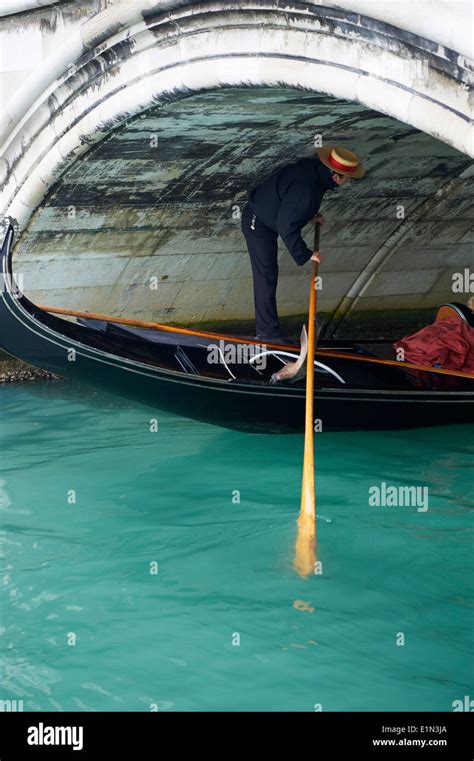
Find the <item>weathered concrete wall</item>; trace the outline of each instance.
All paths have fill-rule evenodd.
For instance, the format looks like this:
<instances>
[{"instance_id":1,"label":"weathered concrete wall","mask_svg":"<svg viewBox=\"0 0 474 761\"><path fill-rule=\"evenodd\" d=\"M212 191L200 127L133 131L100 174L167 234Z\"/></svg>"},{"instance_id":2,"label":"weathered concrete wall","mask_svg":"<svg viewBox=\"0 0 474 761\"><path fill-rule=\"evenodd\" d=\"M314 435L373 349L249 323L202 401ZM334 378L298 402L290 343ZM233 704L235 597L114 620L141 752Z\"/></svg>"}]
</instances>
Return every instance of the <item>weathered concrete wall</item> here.
<instances>
[{"instance_id":1,"label":"weathered concrete wall","mask_svg":"<svg viewBox=\"0 0 474 761\"><path fill-rule=\"evenodd\" d=\"M25 279L26 290L38 300L178 321L250 316L251 310L250 270L232 205L241 205L246 190L277 165L310 151L314 132L360 151L369 167L368 179L327 198L326 256L322 307L333 314L333 329L361 308L423 308L451 296L452 273L469 264L468 154L473 155L468 86L473 66L469 58L468 5L456 2L456 24L446 24L446 4L432 3L428 17L420 3L408 12L379 2L304 3L254 2L149 2L56 3L45 9L5 17L0 24L0 39L10 39L4 88L1 209L19 220L23 233L17 261ZM280 310L288 314L301 311L307 295L304 274L281 252ZM18 41L30 42L30 55L19 65ZM160 278L157 291L148 288L149 276ZM151 134L158 136L158 148L150 148ZM404 208L405 218L396 217L397 205Z\"/></svg>"}]
</instances>

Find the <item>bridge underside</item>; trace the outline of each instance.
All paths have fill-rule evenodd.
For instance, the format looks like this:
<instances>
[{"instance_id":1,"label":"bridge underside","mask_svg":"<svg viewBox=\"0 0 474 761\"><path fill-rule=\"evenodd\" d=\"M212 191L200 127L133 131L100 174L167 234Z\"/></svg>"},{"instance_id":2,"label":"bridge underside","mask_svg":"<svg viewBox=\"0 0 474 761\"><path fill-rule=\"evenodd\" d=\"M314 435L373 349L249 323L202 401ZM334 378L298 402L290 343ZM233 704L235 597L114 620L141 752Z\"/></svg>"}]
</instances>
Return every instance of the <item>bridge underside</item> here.
<instances>
[{"instance_id":1,"label":"bridge underside","mask_svg":"<svg viewBox=\"0 0 474 761\"><path fill-rule=\"evenodd\" d=\"M472 186L460 176L470 167L470 158L424 133L360 105L313 93L284 88L231 88L200 93L152 108L118 129L76 161L51 190L32 218L16 256L16 270L23 275L24 290L35 302L171 322L206 323L251 320L253 305L251 270L238 216L249 190L282 163L314 153L313 137L322 134L361 153L367 168L367 177L325 195L322 210L326 217L321 246L326 257L319 307L331 321L330 330L344 334L370 319L376 333L393 332L393 323L426 319L423 311L453 298L452 274L469 266L472 253L469 230L472 218ZM279 313L297 319L307 307L308 268L297 267L284 247L280 246ZM310 244L311 231L308 226L305 237Z\"/></svg>"}]
</instances>

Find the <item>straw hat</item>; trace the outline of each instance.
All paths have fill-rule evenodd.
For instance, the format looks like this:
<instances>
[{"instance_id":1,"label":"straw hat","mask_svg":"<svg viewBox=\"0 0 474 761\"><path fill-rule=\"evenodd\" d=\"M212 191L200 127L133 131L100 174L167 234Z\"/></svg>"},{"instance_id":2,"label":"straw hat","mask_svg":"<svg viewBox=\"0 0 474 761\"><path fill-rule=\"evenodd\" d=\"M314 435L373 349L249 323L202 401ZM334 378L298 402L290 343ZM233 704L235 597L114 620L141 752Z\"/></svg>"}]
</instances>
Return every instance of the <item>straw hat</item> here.
<instances>
[{"instance_id":1,"label":"straw hat","mask_svg":"<svg viewBox=\"0 0 474 761\"><path fill-rule=\"evenodd\" d=\"M339 174L348 176L354 178L362 178L365 174L365 170L357 155L350 150L337 146L326 146L319 149L317 152L322 163L326 166Z\"/></svg>"}]
</instances>

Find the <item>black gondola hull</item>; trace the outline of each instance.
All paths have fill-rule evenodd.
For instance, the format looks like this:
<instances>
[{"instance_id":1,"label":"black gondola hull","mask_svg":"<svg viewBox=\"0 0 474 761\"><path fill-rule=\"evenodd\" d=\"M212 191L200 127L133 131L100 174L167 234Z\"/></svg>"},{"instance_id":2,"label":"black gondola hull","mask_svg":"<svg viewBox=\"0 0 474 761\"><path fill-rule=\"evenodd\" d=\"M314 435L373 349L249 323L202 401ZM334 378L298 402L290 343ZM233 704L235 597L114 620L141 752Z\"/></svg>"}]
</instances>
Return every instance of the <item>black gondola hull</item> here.
<instances>
[{"instance_id":1,"label":"black gondola hull","mask_svg":"<svg viewBox=\"0 0 474 761\"><path fill-rule=\"evenodd\" d=\"M11 277L11 240L7 238L2 253L4 285L0 300L0 346L10 354L28 363L60 375L149 405L157 411L162 410L238 430L258 432L300 432L304 428L305 383L290 385L269 385L269 376L234 378L229 368L210 371L207 362L207 347L199 345L183 354L191 370L178 370L172 366L180 356L180 346L154 344L113 328L102 331L60 319L41 310L15 291ZM391 366L366 364L355 355L351 358L319 357L324 368L316 371L315 408L316 430L393 429L407 427L474 422L474 379L426 372L413 373Z\"/></svg>"}]
</instances>

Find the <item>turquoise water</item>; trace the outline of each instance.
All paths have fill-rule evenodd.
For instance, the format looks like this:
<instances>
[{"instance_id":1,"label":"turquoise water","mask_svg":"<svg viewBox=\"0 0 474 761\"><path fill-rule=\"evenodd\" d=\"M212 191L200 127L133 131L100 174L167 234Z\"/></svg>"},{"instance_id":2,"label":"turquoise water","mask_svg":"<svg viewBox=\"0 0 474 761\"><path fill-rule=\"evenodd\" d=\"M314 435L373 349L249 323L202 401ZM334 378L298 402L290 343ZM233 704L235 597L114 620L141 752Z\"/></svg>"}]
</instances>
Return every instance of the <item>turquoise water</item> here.
<instances>
[{"instance_id":1,"label":"turquoise water","mask_svg":"<svg viewBox=\"0 0 474 761\"><path fill-rule=\"evenodd\" d=\"M0 493L2 568L0 647L2 682L0 699L23 699L25 710L184 710L313 710L318 703L326 711L374 710L451 711L453 701L473 694L472 663L469 658L474 606L468 591L472 577L473 427L465 426L385 433L319 434L316 438L318 540L324 575L301 580L291 568L301 476L302 436L242 435L58 384L43 383L0 388ZM429 510L421 513L416 507L368 507L368 488L381 483L429 487ZM158 417L159 432L150 432L150 419Z\"/></svg>"}]
</instances>

